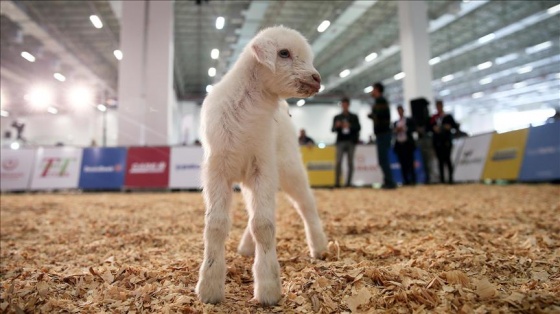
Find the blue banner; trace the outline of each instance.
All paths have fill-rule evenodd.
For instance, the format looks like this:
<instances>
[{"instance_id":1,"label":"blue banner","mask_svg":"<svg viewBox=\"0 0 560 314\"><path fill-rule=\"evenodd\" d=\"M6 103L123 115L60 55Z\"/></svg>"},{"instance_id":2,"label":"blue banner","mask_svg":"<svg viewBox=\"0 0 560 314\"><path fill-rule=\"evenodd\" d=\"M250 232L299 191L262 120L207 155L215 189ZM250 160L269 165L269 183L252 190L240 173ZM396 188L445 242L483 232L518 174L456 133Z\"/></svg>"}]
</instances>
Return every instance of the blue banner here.
<instances>
[{"instance_id":1,"label":"blue banner","mask_svg":"<svg viewBox=\"0 0 560 314\"><path fill-rule=\"evenodd\" d=\"M560 179L560 122L557 122L536 127L530 127L523 162L519 179L521 181L546 181Z\"/></svg>"},{"instance_id":2,"label":"blue banner","mask_svg":"<svg viewBox=\"0 0 560 314\"><path fill-rule=\"evenodd\" d=\"M403 179L401 170L401 166L395 153L392 147L389 154L390 165L394 181L401 184L403 183ZM420 151L417 147L414 152L414 167L416 178L417 183L425 183L426 177L425 179L424 167Z\"/></svg>"},{"instance_id":3,"label":"blue banner","mask_svg":"<svg viewBox=\"0 0 560 314\"><path fill-rule=\"evenodd\" d=\"M127 152L126 148L84 148L83 154L79 184L79 189L102 190L120 189L123 187L126 170L126 160Z\"/></svg>"}]
</instances>

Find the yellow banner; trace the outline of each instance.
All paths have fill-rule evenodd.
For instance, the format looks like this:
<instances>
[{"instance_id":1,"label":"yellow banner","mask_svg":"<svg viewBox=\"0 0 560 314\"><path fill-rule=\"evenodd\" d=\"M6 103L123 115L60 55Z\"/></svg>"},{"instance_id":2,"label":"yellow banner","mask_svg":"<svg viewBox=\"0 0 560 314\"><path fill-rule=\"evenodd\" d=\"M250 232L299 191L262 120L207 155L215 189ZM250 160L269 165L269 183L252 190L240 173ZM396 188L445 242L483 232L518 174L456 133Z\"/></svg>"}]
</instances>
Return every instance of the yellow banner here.
<instances>
[{"instance_id":1,"label":"yellow banner","mask_svg":"<svg viewBox=\"0 0 560 314\"><path fill-rule=\"evenodd\" d=\"M494 134L491 142L483 175L483 179L495 179L514 180L518 178L524 154L529 128L500 134Z\"/></svg>"},{"instance_id":2,"label":"yellow banner","mask_svg":"<svg viewBox=\"0 0 560 314\"><path fill-rule=\"evenodd\" d=\"M320 186L333 186L335 179L335 158L336 150L332 145L324 148L302 146L300 149L302 157L308 176L310 185L315 187Z\"/></svg>"}]
</instances>

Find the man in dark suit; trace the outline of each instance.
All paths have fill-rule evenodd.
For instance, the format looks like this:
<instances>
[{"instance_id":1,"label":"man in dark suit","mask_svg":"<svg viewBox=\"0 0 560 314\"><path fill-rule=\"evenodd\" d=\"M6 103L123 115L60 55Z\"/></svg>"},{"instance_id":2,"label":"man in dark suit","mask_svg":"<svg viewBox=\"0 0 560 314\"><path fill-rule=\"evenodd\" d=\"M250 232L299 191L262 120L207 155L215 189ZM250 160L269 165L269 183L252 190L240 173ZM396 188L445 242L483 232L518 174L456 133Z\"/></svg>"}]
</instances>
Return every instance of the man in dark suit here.
<instances>
[{"instance_id":1,"label":"man in dark suit","mask_svg":"<svg viewBox=\"0 0 560 314\"><path fill-rule=\"evenodd\" d=\"M395 139L394 150L401 166L401 171L404 185L415 185L417 181L414 166L414 153L416 146L413 134L416 128L413 119L404 117L404 109L400 104L397 108L399 120L395 122L393 128L395 135Z\"/></svg>"},{"instance_id":2,"label":"man in dark suit","mask_svg":"<svg viewBox=\"0 0 560 314\"><path fill-rule=\"evenodd\" d=\"M392 135L391 128L390 108L387 100L383 95L384 91L384 87L382 83L378 82L373 85L374 88L371 95L375 99L375 103L372 108L372 112L367 116L372 119L374 124L374 133L376 137L376 142L378 163L382 170L383 174L383 189L396 189L396 185L392 176L392 172L390 168L389 153L391 146Z\"/></svg>"},{"instance_id":3,"label":"man in dark suit","mask_svg":"<svg viewBox=\"0 0 560 314\"><path fill-rule=\"evenodd\" d=\"M335 187L340 187L340 182L341 166L343 155L346 153L348 169L348 176L346 182L347 187L351 186L354 167L353 165L355 148L358 141L361 128L359 121L358 116L349 112L350 102L348 98L343 98L341 101L342 113L334 117L333 121L332 132L337 132L336 146L337 144L336 153L336 162L335 183Z\"/></svg>"},{"instance_id":4,"label":"man in dark suit","mask_svg":"<svg viewBox=\"0 0 560 314\"><path fill-rule=\"evenodd\" d=\"M451 159L453 133L457 131L458 126L452 115L444 113L443 102L439 99L436 104L437 113L431 117L430 124L433 135L433 145L438 161L440 177L440 182L444 184L444 167L447 165L449 176L449 183L453 184L453 165Z\"/></svg>"}]
</instances>

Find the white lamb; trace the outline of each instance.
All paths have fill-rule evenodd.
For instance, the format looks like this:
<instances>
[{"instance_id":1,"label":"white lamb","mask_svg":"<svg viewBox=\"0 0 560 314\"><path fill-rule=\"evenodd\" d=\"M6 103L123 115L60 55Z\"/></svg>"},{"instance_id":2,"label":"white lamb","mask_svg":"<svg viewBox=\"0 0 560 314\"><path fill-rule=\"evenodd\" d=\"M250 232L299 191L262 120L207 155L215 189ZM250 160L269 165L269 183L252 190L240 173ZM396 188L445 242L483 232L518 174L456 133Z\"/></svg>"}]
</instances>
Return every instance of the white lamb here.
<instances>
[{"instance_id":1,"label":"white lamb","mask_svg":"<svg viewBox=\"0 0 560 314\"><path fill-rule=\"evenodd\" d=\"M308 97L317 93L320 87L320 77L313 65L313 53L305 38L297 31L280 26L263 30L248 44L233 67L207 96L202 106L201 131L205 155L202 169L203 191L206 207L204 239L205 248L196 291L200 299L206 303L217 303L223 300L226 273L225 256L225 241L231 225L229 212L232 196L232 184L240 181L249 217L249 221L238 249L239 253L246 256L256 254L253 268L254 282L254 297L259 303L267 305L276 304L281 297L280 267L277 259L275 233L275 196L279 186L290 197L304 222L308 246L313 258L322 258L327 249L327 240L322 227L299 152L296 130L290 120L287 104L284 99L292 97Z\"/></svg>"}]
</instances>

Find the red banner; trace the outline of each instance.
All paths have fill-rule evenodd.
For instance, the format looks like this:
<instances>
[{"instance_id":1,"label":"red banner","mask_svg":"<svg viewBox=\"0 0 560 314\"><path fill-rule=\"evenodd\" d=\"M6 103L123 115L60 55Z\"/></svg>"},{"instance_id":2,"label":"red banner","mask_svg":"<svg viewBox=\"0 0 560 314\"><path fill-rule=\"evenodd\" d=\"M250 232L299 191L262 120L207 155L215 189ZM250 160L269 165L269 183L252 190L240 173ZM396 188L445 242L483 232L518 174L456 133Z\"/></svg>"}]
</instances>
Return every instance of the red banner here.
<instances>
[{"instance_id":1,"label":"red banner","mask_svg":"<svg viewBox=\"0 0 560 314\"><path fill-rule=\"evenodd\" d=\"M127 162L127 171L125 181L125 186L128 188L167 188L169 184L169 167L170 147L132 147L128 149Z\"/></svg>"}]
</instances>

